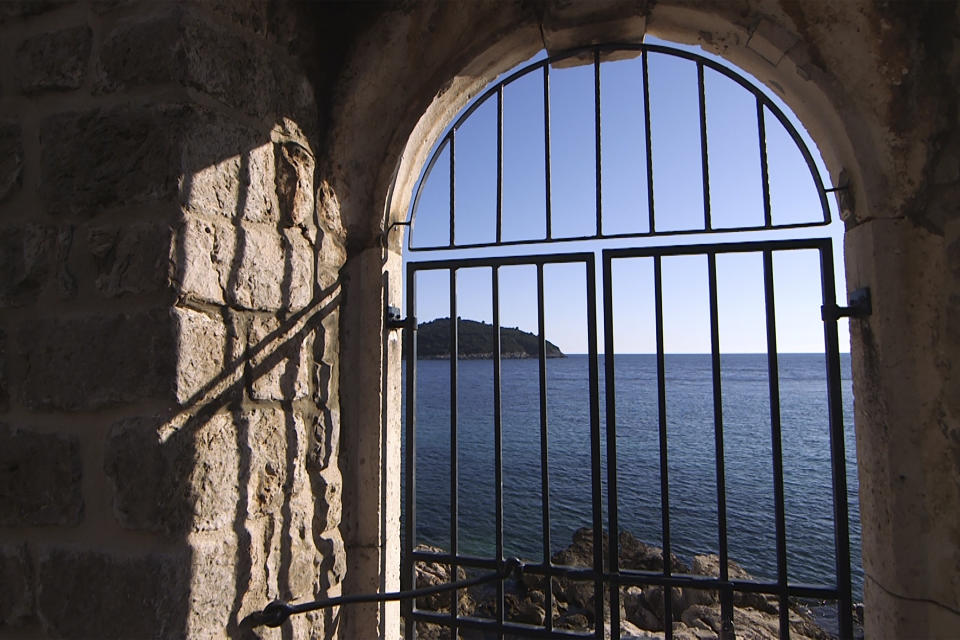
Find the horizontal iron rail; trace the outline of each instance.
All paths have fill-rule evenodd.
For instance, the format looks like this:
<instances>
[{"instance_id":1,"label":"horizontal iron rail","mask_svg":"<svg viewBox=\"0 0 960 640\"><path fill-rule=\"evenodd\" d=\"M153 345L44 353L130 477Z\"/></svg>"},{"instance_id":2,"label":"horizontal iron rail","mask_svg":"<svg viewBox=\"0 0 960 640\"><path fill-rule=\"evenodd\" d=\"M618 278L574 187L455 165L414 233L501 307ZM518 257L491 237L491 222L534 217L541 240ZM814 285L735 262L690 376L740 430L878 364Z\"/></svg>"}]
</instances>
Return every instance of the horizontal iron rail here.
<instances>
[{"instance_id":1,"label":"horizontal iron rail","mask_svg":"<svg viewBox=\"0 0 960 640\"><path fill-rule=\"evenodd\" d=\"M434 586L395 592L349 595L295 604L290 604L279 600L270 603L262 610L248 615L244 620L245 625L251 627L261 626L278 627L292 615L348 604L373 603L400 600L408 600L449 591L453 592L461 589L508 578L512 575L521 575L524 563L514 557L500 563L496 570L475 577Z\"/></svg>"},{"instance_id":2,"label":"horizontal iron rail","mask_svg":"<svg viewBox=\"0 0 960 640\"><path fill-rule=\"evenodd\" d=\"M821 250L831 245L831 238L807 238L805 239L794 239L701 244L605 249L602 254L615 259L621 258L667 256L696 255L705 255L729 253L750 253L766 251Z\"/></svg>"},{"instance_id":3,"label":"horizontal iron rail","mask_svg":"<svg viewBox=\"0 0 960 640\"><path fill-rule=\"evenodd\" d=\"M780 585L776 582L766 582L735 580L725 581L715 578L673 573L667 576L659 571L644 571L623 569L618 573L604 572L601 576L604 581L625 585L642 585L667 586L711 590L729 586L735 591L779 595ZM523 574L588 581L596 579L597 575L592 568L563 565L527 563L523 562L521 571ZM495 569L499 563L494 559L482 558L471 556L444 554L416 551L412 555L415 560L434 562L441 564L450 564L455 563L462 567L481 569ZM837 599L839 593L837 587L800 583L793 583L788 586L789 595L793 597L812 598L827 600Z\"/></svg>"},{"instance_id":4,"label":"horizontal iron rail","mask_svg":"<svg viewBox=\"0 0 960 640\"><path fill-rule=\"evenodd\" d=\"M412 620L446 626L452 626L455 620L458 627L464 627L487 630L494 629L503 634L515 634L521 637L530 638L569 639L595 638L596 634L592 632L578 632L567 630L554 630L527 624L515 622L498 623L491 619L461 616L456 618L448 614L444 614L419 610L412 614Z\"/></svg>"},{"instance_id":5,"label":"horizontal iron rail","mask_svg":"<svg viewBox=\"0 0 960 640\"><path fill-rule=\"evenodd\" d=\"M512 266L532 266L550 264L580 263L594 259L594 252L577 252L575 253L565 253L467 258L420 261L408 263L408 268L417 271L458 269L462 268Z\"/></svg>"}]
</instances>

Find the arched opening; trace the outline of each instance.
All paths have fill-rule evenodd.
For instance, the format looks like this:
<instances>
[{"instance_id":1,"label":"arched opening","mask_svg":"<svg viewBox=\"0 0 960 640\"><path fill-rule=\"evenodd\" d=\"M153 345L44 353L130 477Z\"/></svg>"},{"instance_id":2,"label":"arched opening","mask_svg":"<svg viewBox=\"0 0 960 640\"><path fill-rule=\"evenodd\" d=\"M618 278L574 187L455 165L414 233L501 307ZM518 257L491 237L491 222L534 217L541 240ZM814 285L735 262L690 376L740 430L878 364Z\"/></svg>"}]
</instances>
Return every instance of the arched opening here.
<instances>
[{"instance_id":1,"label":"arched opening","mask_svg":"<svg viewBox=\"0 0 960 640\"><path fill-rule=\"evenodd\" d=\"M949 448L934 444L937 421L924 409L922 421L908 418L920 406L912 401L889 405L883 397L903 382L936 405L942 395L944 370L932 357L922 356L925 331L939 316L934 286L925 284L942 260L942 239L900 218L925 167L920 150L930 127L917 127L894 135L874 105L891 97L880 91L855 92L876 70L870 54L883 58L860 33L859 18L845 14L833 20L819 19L804 7L787 19L776 1L743 15L720 2L691 9L664 2L651 7L615 2L602 8L504 5L445 10L443 3L391 13L367 33L369 46L355 56L343 102L352 109L335 124L329 152L338 162L328 173L354 244L345 272L353 295L345 304L343 354L352 354L353 371L343 373L344 386L386 390L378 403L344 397L344 446L357 463L345 476L345 541L350 559L346 589L369 590L378 586L398 587L399 576L390 572L400 556L393 527L399 515L398 459L400 344L383 323L386 304L399 306L401 254L397 234L381 235L392 222L403 220L416 180L433 144L456 113L486 82L551 42L638 42L646 32L678 42L699 43L750 73L783 97L819 144L833 184L849 184L851 188L841 200L841 212L848 225L847 273L850 287L870 285L876 309L887 310L872 322L854 322L852 345L857 403L861 485L865 518L872 517L864 542L868 627L898 629L935 628L949 619L950 579L930 554L907 539L948 540L949 527L907 514L924 509L930 494L949 503L953 485L926 479L911 488L897 483L895 468L925 479L923 454L898 456L905 443L921 438L943 467ZM390 634L396 626L397 609L369 609L350 617ZM381 474L375 493L363 492L371 473L359 473L363 465ZM899 304L908 291L917 296L914 313ZM369 351L372 336L379 335L383 351ZM377 532L354 542L360 530ZM928 266L916 271L910 264L915 259ZM432 38L419 39L428 24ZM879 23L883 16L870 14L867 20ZM353 446L366 439L371 446ZM917 508L900 509L913 501Z\"/></svg>"},{"instance_id":2,"label":"arched opening","mask_svg":"<svg viewBox=\"0 0 960 640\"><path fill-rule=\"evenodd\" d=\"M406 633L442 634L434 624L517 634L588 632L613 635L684 629L699 606L714 604L714 625L732 632L818 628L795 599L802 594L840 602L845 615L823 622L844 637L852 637L845 447L853 447L852 425L844 438L836 318L817 313L835 306L829 199L837 189L824 184L813 154L773 99L733 70L692 50L649 44L592 47L562 54L517 69L472 102L448 128L426 165L411 206L406 274L406 468L404 574L408 585L435 582L437 566L448 573L495 568L506 556L519 555L526 565L522 584L502 581L496 590L478 588L457 605L436 598L407 612ZM769 620L748 620L745 613L774 582L780 588L766 596ZM665 585L680 590L674 604L662 598ZM813 520L829 525L818 532L803 525ZM847 387L846 419L852 420L852 398ZM577 352L566 358L551 340ZM859 599L862 586L858 570L853 589ZM833 493L811 508L810 497ZM800 377L820 382L797 386Z\"/></svg>"}]
</instances>

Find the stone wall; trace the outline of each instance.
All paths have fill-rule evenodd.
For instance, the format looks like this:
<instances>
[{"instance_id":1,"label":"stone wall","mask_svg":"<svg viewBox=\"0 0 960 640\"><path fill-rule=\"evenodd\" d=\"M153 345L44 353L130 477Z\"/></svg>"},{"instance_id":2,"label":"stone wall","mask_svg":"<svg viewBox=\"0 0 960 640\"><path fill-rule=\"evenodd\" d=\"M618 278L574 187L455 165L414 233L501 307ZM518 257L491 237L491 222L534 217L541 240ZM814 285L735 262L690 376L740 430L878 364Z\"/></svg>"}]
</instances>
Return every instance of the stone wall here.
<instances>
[{"instance_id":1,"label":"stone wall","mask_svg":"<svg viewBox=\"0 0 960 640\"><path fill-rule=\"evenodd\" d=\"M295 10L260 2L141 3L118 0L71 1L0 2L0 594L0 637L134 638L247 636L241 619L276 598L304 600L338 592L344 572L339 465L339 271L346 257L337 208L322 201L318 217L315 192L319 124L315 91L291 41ZM335 634L335 613L300 616L289 627L297 638ZM264 637L280 637L281 630L260 630Z\"/></svg>"},{"instance_id":2,"label":"stone wall","mask_svg":"<svg viewBox=\"0 0 960 640\"><path fill-rule=\"evenodd\" d=\"M819 143L835 184L850 184L840 201L847 221L847 283L873 289L874 315L852 325L868 630L870 638L949 635L960 623L960 411L956 369L960 366L960 185L957 89L960 83L960 11L956 2L652 0L585 2L498 0L343 3L284 0L8 0L0 3L0 594L0 637L247 637L242 618L274 598L302 600L330 593L396 589L399 554L399 340L383 326L383 306L400 301L400 234L382 238L386 223L401 217L428 149L459 108L492 77L538 51L595 41L634 41L648 33L703 46L742 67L783 96ZM269 637L396 637L397 608L372 606L298 617L282 629L255 632Z\"/></svg>"}]
</instances>

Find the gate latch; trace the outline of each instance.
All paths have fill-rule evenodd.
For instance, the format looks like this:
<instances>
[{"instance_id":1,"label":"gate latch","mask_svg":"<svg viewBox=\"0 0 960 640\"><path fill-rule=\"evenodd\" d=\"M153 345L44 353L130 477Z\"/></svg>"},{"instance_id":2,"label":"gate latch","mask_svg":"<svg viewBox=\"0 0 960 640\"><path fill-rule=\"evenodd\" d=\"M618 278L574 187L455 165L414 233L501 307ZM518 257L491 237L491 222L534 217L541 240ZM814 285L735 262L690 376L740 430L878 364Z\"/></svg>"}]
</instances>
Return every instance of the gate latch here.
<instances>
[{"instance_id":1,"label":"gate latch","mask_svg":"<svg viewBox=\"0 0 960 640\"><path fill-rule=\"evenodd\" d=\"M854 290L849 294L848 303L849 306L843 307L835 305L830 306L824 305L821 308L821 316L824 321L834 321L842 317L861 318L866 317L872 314L872 303L870 290L867 286Z\"/></svg>"}]
</instances>

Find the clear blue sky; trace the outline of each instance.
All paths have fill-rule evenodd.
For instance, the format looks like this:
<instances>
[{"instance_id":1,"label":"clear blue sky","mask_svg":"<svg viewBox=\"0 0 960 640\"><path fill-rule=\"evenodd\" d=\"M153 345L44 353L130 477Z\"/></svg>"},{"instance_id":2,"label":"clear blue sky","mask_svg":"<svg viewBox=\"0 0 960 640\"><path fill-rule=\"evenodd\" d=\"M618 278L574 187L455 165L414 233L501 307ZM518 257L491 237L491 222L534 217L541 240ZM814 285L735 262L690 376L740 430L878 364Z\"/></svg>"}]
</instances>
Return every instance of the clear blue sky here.
<instances>
[{"instance_id":1,"label":"clear blue sky","mask_svg":"<svg viewBox=\"0 0 960 640\"><path fill-rule=\"evenodd\" d=\"M703 206L696 64L666 55L651 55L649 64L654 197L658 230L681 230L702 226ZM602 202L605 233L643 232L649 230L641 59L602 63ZM711 215L716 227L763 224L763 207L756 111L753 95L727 78L707 68L705 79ZM551 69L551 196L554 238L595 233L594 66ZM503 237L506 241L543 237L545 230L543 80L539 70L507 86L504 91ZM458 243L494 241L496 215L496 101L491 98L456 131L456 234ZM774 254L778 348L782 352L822 352L823 338L818 254L809 251ZM759 254L718 256L718 290L721 351L735 353L766 351L762 264ZM665 348L668 353L710 352L706 257L663 258ZM773 223L809 222L821 218L820 202L807 166L785 129L772 116L765 118ZM614 262L614 340L617 353L655 352L652 259L629 259ZM585 272L579 264L545 267L546 336L568 354L587 352ZM479 254L593 251L609 247L798 237L833 237L837 263L838 299L845 300L842 265L842 228L831 196L833 222L829 227L725 236L680 236L504 248ZM446 244L449 232L449 148L426 179L415 223L414 246ZM501 324L537 331L536 276L533 266L500 269ZM492 322L490 269L460 270L458 277L458 314L465 318ZM419 322L449 315L448 274L444 272L421 273L417 285ZM791 118L813 152L826 185L831 186L816 147L784 103L766 91ZM476 251L406 253L405 260L477 255ZM850 350L846 322L841 321L841 351ZM603 349L602 318L598 318L601 353Z\"/></svg>"}]
</instances>

